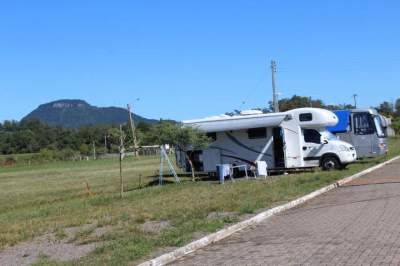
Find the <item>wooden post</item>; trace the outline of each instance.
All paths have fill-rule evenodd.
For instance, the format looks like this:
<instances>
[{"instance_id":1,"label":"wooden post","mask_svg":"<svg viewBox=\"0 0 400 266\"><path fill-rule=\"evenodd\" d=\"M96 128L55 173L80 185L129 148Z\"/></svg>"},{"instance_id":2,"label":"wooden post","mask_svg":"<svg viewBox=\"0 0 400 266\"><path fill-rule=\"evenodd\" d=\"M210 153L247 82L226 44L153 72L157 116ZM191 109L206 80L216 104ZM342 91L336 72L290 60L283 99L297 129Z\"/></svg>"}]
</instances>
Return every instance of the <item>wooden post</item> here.
<instances>
[{"instance_id":1,"label":"wooden post","mask_svg":"<svg viewBox=\"0 0 400 266\"><path fill-rule=\"evenodd\" d=\"M123 197L124 187L122 171L122 163L124 148L124 138L122 129L122 125L120 125L120 138L119 155L119 164L120 182L120 198L122 198Z\"/></svg>"},{"instance_id":2,"label":"wooden post","mask_svg":"<svg viewBox=\"0 0 400 266\"><path fill-rule=\"evenodd\" d=\"M107 133L105 133L104 138L104 142L105 154L109 153L108 152L107 147Z\"/></svg>"},{"instance_id":3,"label":"wooden post","mask_svg":"<svg viewBox=\"0 0 400 266\"><path fill-rule=\"evenodd\" d=\"M95 141L93 141L93 160L96 160L96 150Z\"/></svg>"},{"instance_id":4,"label":"wooden post","mask_svg":"<svg viewBox=\"0 0 400 266\"><path fill-rule=\"evenodd\" d=\"M136 130L134 122L132 118L131 106L128 103L127 108L129 116L130 125L132 133L133 140L134 144L134 153L135 157L138 157L138 148L136 134Z\"/></svg>"}]
</instances>

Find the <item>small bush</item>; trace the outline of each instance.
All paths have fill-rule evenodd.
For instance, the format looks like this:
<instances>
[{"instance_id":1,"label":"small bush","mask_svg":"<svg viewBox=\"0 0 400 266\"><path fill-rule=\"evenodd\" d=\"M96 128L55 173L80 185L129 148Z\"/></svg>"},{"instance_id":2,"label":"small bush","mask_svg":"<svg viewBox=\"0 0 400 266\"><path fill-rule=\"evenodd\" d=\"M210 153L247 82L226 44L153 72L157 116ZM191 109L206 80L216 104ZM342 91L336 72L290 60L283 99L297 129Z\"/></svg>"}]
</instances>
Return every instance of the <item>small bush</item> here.
<instances>
[{"instance_id":1,"label":"small bush","mask_svg":"<svg viewBox=\"0 0 400 266\"><path fill-rule=\"evenodd\" d=\"M69 148L68 148L61 150L55 153L57 161L58 160L72 160L78 157L78 153L73 150Z\"/></svg>"},{"instance_id":2,"label":"small bush","mask_svg":"<svg viewBox=\"0 0 400 266\"><path fill-rule=\"evenodd\" d=\"M38 157L40 160L47 161L53 161L56 157L56 152L54 150L45 148L46 149L41 149Z\"/></svg>"},{"instance_id":3,"label":"small bush","mask_svg":"<svg viewBox=\"0 0 400 266\"><path fill-rule=\"evenodd\" d=\"M13 157L6 157L3 164L5 166L14 166L17 162L15 158Z\"/></svg>"}]
</instances>

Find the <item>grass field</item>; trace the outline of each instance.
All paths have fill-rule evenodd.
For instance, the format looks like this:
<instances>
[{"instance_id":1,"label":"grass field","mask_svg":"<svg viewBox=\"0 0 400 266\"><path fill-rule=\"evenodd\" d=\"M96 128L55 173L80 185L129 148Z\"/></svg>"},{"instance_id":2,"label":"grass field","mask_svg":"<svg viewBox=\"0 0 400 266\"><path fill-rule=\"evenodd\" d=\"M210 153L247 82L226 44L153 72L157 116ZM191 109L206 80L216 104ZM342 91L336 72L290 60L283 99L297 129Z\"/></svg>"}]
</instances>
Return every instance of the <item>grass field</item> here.
<instances>
[{"instance_id":1,"label":"grass field","mask_svg":"<svg viewBox=\"0 0 400 266\"><path fill-rule=\"evenodd\" d=\"M383 157L365 160L349 166L344 171L303 173L276 177L272 180L239 180L221 185L214 181L205 181L191 182L187 176L181 184L169 184L161 187L150 185L157 172L159 159L154 157L124 160L125 193L123 199L119 199L119 170L118 161L113 159L93 161L48 163L44 165L22 166L11 168L0 168L0 252L10 246L33 239L46 233L53 232L60 240L64 237L67 228L91 224L101 228L107 228L107 232L100 236L91 236L90 232L80 230L72 241L81 244L100 241L101 246L79 260L71 262L57 262L43 255L35 264L40 265L124 265L138 262L165 249L181 246L199 235L215 231L226 225L237 221L246 214L250 214L278 203L285 202L305 194L339 179L381 162L400 153L400 139L390 139L390 153ZM161 230L147 231L142 226L152 220L156 226L161 221L168 225ZM86 181L94 195L89 195L86 189Z\"/></svg>"}]
</instances>

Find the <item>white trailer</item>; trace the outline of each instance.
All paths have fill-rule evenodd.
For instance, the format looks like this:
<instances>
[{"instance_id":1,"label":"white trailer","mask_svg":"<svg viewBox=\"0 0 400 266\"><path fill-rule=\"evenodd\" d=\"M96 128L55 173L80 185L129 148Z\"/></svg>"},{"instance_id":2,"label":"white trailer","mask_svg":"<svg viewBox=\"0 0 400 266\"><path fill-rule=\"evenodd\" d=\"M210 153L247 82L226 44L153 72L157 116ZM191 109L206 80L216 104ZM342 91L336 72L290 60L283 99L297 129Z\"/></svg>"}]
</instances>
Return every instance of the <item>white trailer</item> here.
<instances>
[{"instance_id":1,"label":"white trailer","mask_svg":"<svg viewBox=\"0 0 400 266\"><path fill-rule=\"evenodd\" d=\"M338 121L337 116L330 111L317 108L299 108L287 112L264 114L260 112L243 112L239 115L230 116L224 115L192 120L183 121L184 125L196 128L207 133L213 141L207 148L200 150L191 150L186 154L190 157L196 171L207 172L216 172L216 164L246 165L248 169L258 161L266 161L268 169L294 169L320 166L324 169L339 169L356 160L356 152L353 146L338 139L326 130L327 126L335 125ZM177 165L190 172L189 164L183 151L177 151Z\"/></svg>"}]
</instances>

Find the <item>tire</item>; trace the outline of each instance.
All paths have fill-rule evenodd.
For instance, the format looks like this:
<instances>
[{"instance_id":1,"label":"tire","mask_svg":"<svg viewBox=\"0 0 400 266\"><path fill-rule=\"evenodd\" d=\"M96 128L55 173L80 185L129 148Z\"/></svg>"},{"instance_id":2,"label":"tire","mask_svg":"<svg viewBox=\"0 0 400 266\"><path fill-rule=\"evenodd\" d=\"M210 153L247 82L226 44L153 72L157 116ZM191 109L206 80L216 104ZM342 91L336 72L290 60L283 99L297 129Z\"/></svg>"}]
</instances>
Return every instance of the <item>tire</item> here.
<instances>
[{"instance_id":1,"label":"tire","mask_svg":"<svg viewBox=\"0 0 400 266\"><path fill-rule=\"evenodd\" d=\"M333 156L327 156L323 158L322 157L321 164L321 168L326 171L339 170L343 169L343 166L337 158Z\"/></svg>"}]
</instances>

